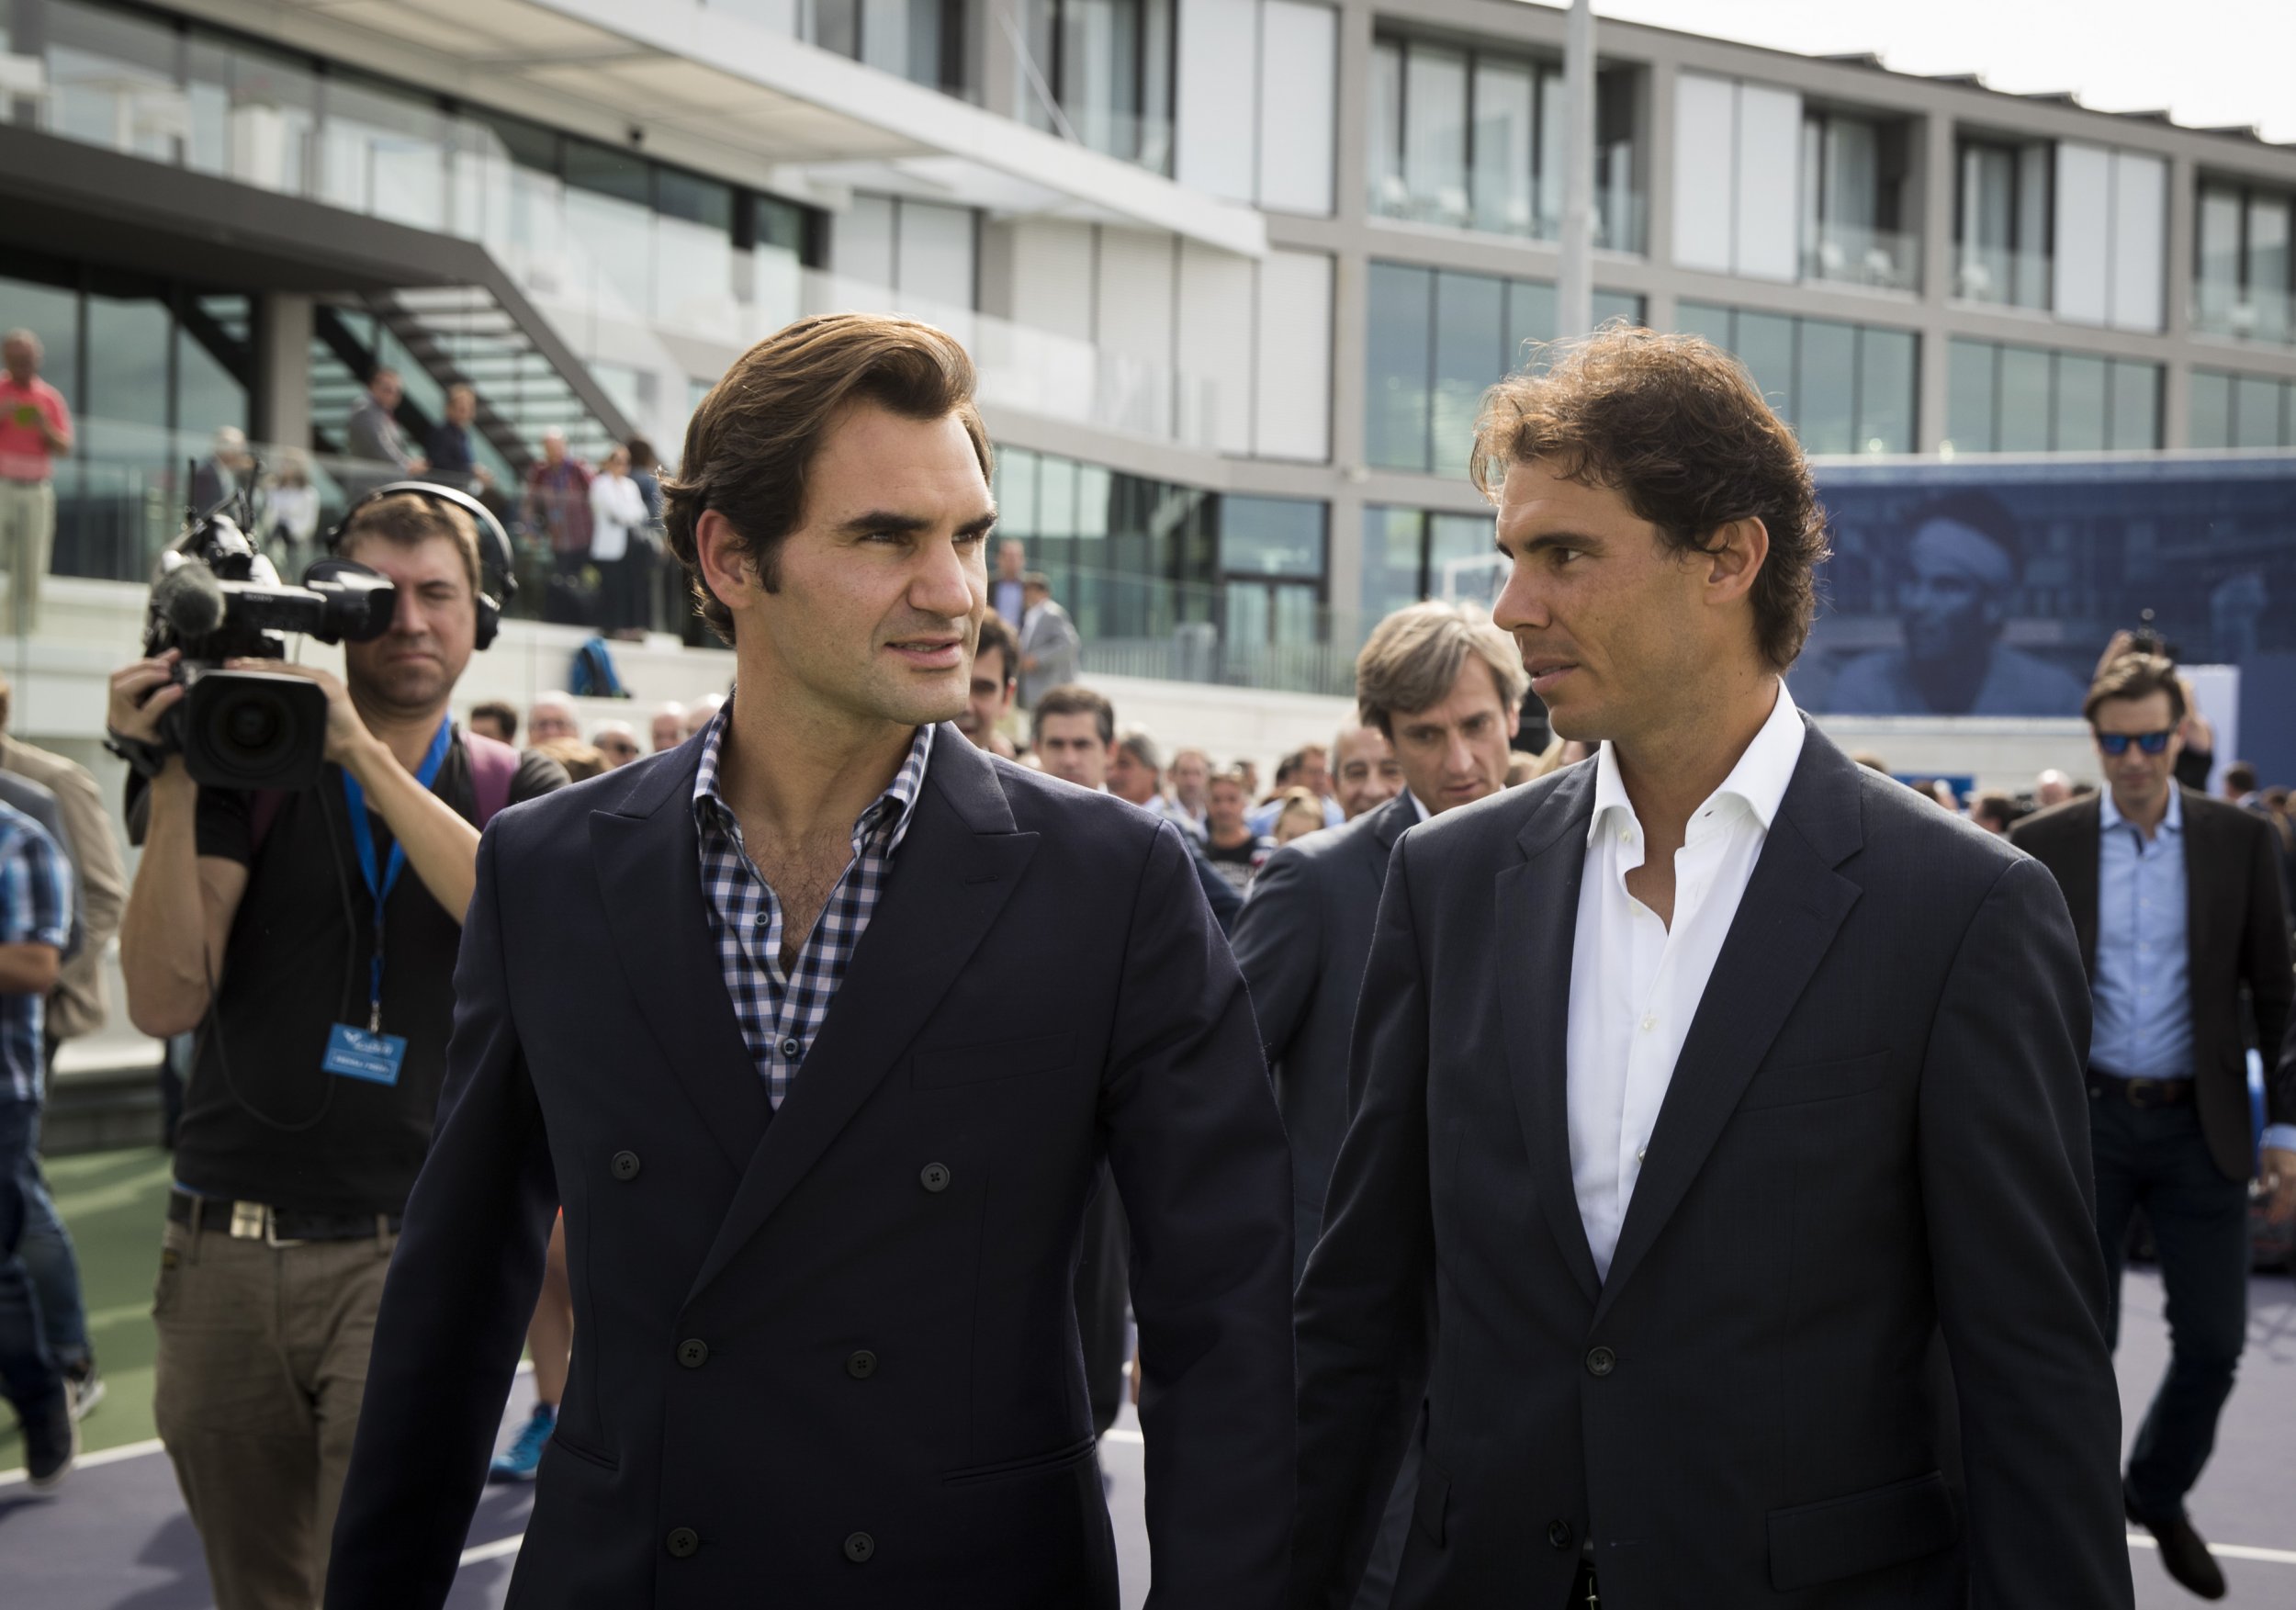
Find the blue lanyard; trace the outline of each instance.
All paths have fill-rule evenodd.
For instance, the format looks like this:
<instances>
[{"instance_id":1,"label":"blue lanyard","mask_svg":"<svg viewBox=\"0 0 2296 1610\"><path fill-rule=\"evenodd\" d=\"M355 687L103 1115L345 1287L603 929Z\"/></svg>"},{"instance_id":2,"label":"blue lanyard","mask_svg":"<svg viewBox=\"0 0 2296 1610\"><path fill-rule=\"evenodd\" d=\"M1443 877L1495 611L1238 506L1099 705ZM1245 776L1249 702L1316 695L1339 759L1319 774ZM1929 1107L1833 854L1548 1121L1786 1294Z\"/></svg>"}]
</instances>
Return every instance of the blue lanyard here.
<instances>
[{"instance_id":1,"label":"blue lanyard","mask_svg":"<svg viewBox=\"0 0 2296 1610\"><path fill-rule=\"evenodd\" d=\"M373 899L375 932L372 956L369 1033L379 1033L384 953L384 925L386 904L406 861L403 845L396 837L379 878L374 837L361 785L347 769L342 771L354 845L362 875ZM425 789L432 787L448 752L452 735L451 717L444 717L415 779Z\"/></svg>"}]
</instances>

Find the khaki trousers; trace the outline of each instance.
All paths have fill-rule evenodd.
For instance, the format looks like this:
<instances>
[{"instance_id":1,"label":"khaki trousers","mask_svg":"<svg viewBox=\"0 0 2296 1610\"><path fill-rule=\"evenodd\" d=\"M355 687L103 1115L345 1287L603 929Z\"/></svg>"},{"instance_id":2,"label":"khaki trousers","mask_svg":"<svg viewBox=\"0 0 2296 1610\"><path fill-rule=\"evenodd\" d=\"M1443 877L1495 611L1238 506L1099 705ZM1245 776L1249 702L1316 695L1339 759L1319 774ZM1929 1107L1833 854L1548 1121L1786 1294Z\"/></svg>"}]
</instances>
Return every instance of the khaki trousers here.
<instances>
[{"instance_id":1,"label":"khaki trousers","mask_svg":"<svg viewBox=\"0 0 2296 1610\"><path fill-rule=\"evenodd\" d=\"M38 627L41 583L51 565L55 519L54 490L50 482L24 482L0 477L0 566L9 576L10 600L6 620L0 624L10 634L30 635Z\"/></svg>"},{"instance_id":2,"label":"khaki trousers","mask_svg":"<svg viewBox=\"0 0 2296 1610\"><path fill-rule=\"evenodd\" d=\"M154 1402L156 1424L203 1546L218 1610L314 1610L323 1592L332 1533L345 1479L393 1236L274 1246L260 1239L235 1239L212 1225L197 1233L171 1222L166 1224L153 1309L158 1338Z\"/></svg>"}]
</instances>

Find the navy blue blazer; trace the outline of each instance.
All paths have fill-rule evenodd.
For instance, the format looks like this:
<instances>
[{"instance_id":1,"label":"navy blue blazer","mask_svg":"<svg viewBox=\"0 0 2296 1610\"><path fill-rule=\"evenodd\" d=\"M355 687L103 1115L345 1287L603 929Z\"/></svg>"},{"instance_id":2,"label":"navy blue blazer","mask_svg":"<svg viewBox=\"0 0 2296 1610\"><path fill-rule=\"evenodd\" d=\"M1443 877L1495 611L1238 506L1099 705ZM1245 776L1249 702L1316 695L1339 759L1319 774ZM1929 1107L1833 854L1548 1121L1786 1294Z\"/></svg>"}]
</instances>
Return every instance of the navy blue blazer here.
<instances>
[{"instance_id":1,"label":"navy blue blazer","mask_svg":"<svg viewBox=\"0 0 2296 1610\"><path fill-rule=\"evenodd\" d=\"M1391 1600L1395 1609L1564 1604L1583 1551L1592 1549L1605 1605L1790 1610L2126 1610L2132 1593L2119 1492L2119 1401L2103 1328L2105 1280L2094 1222L2083 1057L2090 1008L2065 903L2043 866L1850 760L1813 726L1682 1047L1606 1278L1598 1278L1574 1191L1568 1120L1568 1031L1575 927L1596 774L1582 764L1406 830L1389 870L1355 1029L1349 1127L1297 1303L1302 1413L1294 1610L1350 1604L1411 1429L1425 1413L1416 1504ZM1931 1365L1941 1332L1958 1414Z\"/></svg>"},{"instance_id":2,"label":"navy blue blazer","mask_svg":"<svg viewBox=\"0 0 2296 1610\"><path fill-rule=\"evenodd\" d=\"M533 1306L552 1210L563 1201L577 1323L569 1380L508 1603L549 1610L665 1605L1109 1607L1119 1594L1071 1295L1086 1196L1105 1154L1131 1216L1156 1604L1266 1607L1281 1595L1293 1484L1289 1159L1240 975L1197 893L1178 831L1121 804L988 758L943 727L895 869L823 1028L779 1112L771 1114L729 1003L703 906L690 802L697 743L502 813L485 838L456 977L457 1013L440 1121L388 1281L327 1588L334 1610L440 1605L453 1576Z\"/></svg>"}]
</instances>

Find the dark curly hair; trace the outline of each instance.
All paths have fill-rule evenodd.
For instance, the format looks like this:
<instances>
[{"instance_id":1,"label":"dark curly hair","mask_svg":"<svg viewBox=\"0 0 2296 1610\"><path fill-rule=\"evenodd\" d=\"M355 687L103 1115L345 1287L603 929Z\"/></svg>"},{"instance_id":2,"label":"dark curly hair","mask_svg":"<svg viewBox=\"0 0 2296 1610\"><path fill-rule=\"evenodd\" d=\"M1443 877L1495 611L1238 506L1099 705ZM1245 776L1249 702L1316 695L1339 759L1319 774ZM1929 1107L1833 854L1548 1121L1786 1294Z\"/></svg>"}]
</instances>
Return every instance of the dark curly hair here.
<instances>
[{"instance_id":1,"label":"dark curly hair","mask_svg":"<svg viewBox=\"0 0 2296 1610\"><path fill-rule=\"evenodd\" d=\"M929 324L890 315L842 314L800 319L747 351L707 395L689 422L678 474L663 482L665 530L670 547L687 570L698 613L723 641L733 642L731 615L701 580L695 531L702 513L714 508L728 519L766 591L778 590L780 545L804 523L807 476L831 428L849 407L866 401L908 420L933 421L955 415L966 429L985 480L993 471L993 450L974 403L975 366L957 340Z\"/></svg>"},{"instance_id":2,"label":"dark curly hair","mask_svg":"<svg viewBox=\"0 0 2296 1610\"><path fill-rule=\"evenodd\" d=\"M1701 337L1657 332L1615 321L1584 339L1544 347L1530 368L1508 377L1485 394L1470 463L1473 484L1495 503L1509 466L1536 460L1564 478L1620 492L1637 516L1659 527L1666 541L1683 552L1711 553L1716 529L1738 519L1759 517L1768 532L1769 552L1750 592L1759 649L1782 672L1799 656L1816 614L1816 569L1829 554L1825 515L1800 445L1737 359Z\"/></svg>"}]
</instances>

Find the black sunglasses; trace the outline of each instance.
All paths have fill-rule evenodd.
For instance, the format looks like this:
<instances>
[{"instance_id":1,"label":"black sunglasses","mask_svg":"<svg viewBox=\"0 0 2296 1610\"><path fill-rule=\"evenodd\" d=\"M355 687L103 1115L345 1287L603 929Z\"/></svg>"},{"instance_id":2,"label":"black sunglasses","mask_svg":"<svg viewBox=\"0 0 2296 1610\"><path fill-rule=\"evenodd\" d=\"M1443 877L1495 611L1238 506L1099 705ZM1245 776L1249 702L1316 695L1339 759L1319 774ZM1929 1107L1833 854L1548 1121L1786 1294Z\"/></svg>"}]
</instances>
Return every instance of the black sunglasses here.
<instances>
[{"instance_id":1,"label":"black sunglasses","mask_svg":"<svg viewBox=\"0 0 2296 1610\"><path fill-rule=\"evenodd\" d=\"M2117 758L2124 755L2133 742L2146 755L2157 756L2164 753L2176 729L2172 728L2135 735L2099 732L2094 735L2099 749L2107 756Z\"/></svg>"}]
</instances>

